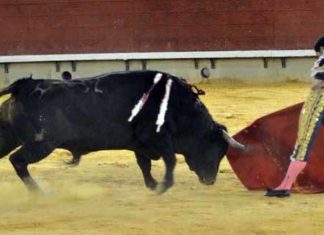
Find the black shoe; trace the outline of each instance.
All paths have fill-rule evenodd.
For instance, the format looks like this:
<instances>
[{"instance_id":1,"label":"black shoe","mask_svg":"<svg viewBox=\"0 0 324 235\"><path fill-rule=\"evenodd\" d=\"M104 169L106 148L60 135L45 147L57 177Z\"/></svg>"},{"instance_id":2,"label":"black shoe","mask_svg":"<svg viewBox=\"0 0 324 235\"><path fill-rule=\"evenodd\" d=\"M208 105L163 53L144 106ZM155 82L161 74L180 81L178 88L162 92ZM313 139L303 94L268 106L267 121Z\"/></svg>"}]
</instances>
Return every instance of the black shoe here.
<instances>
[{"instance_id":1,"label":"black shoe","mask_svg":"<svg viewBox=\"0 0 324 235\"><path fill-rule=\"evenodd\" d=\"M267 191L265 195L265 196L272 197L289 197L290 195L290 190L281 190L267 189Z\"/></svg>"}]
</instances>

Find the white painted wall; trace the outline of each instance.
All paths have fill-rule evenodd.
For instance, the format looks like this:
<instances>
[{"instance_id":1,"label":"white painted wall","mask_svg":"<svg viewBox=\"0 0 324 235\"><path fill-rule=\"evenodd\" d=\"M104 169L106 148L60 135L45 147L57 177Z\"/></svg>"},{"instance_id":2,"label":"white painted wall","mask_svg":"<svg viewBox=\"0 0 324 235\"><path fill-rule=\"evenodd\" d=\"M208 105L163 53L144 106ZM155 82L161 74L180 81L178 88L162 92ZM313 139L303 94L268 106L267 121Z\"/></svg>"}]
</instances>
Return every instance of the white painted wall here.
<instances>
[{"instance_id":1,"label":"white painted wall","mask_svg":"<svg viewBox=\"0 0 324 235\"><path fill-rule=\"evenodd\" d=\"M211 76L207 79L214 80L221 79L236 80L247 82L277 82L289 80L296 80L307 81L309 78L309 71L316 59L315 54L312 50L293 50L291 51L241 51L219 52L196 52L130 53L96 54L52 55L0 56L0 86L7 85L17 79L32 74L36 78L44 78L48 79L61 78L61 74L65 71L71 72L73 78L87 77L110 72L126 70L126 61L128 61L129 70L142 70L145 65L147 70L158 70L170 73L185 78L191 82L198 82L202 80L201 69L205 67L209 69ZM286 68L282 64L282 58L285 58ZM264 67L264 58L267 62L267 68ZM71 61L74 61L75 67L74 72ZM215 68L212 68L212 61L213 61Z\"/></svg>"}]
</instances>

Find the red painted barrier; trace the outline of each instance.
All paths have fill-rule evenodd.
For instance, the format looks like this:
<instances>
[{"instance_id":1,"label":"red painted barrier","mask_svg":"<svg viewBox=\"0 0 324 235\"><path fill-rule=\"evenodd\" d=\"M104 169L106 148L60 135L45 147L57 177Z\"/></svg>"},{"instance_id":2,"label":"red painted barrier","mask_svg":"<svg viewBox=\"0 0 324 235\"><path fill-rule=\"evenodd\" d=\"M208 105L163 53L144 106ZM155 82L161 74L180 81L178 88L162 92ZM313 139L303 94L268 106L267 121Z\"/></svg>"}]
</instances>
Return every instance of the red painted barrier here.
<instances>
[{"instance_id":1,"label":"red painted barrier","mask_svg":"<svg viewBox=\"0 0 324 235\"><path fill-rule=\"evenodd\" d=\"M171 51L203 51L236 50L301 49L310 49L317 38L323 34L322 26L324 22L322 15L324 4L322 0L303 1L283 0L264 1L256 0L204 0L198 1L166 0L162 1L140 0L135 1L129 0L29 0L20 1L0 0L0 55L35 54L80 53L138 52Z\"/></svg>"}]
</instances>

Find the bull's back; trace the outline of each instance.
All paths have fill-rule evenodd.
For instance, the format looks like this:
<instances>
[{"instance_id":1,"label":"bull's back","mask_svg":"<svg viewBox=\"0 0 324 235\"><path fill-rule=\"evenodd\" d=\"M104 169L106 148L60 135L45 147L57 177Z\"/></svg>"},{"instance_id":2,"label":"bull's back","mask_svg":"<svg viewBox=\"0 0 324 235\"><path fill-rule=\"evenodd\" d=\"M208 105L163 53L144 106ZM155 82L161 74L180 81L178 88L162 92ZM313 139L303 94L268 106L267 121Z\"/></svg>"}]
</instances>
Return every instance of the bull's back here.
<instances>
[{"instance_id":1,"label":"bull's back","mask_svg":"<svg viewBox=\"0 0 324 235\"><path fill-rule=\"evenodd\" d=\"M90 92L75 92L71 98L74 107L79 113L88 116L93 120L100 120L100 122L104 122L106 120L117 122L127 122L133 108L138 102L145 92L147 92L153 83L154 76L158 72L150 71L141 71L137 72L114 73L96 79L91 79L85 83L89 85Z\"/></svg>"},{"instance_id":2,"label":"bull's back","mask_svg":"<svg viewBox=\"0 0 324 235\"><path fill-rule=\"evenodd\" d=\"M45 113L48 122L44 124L49 133L56 138L60 138L66 142L76 142L80 141L90 145L95 143L107 147L107 145L117 148L128 144L133 141L134 135L133 123L129 122L128 120L134 107L138 102L144 93L148 91L153 83L153 79L157 72L149 71L144 72L119 73L103 76L96 78L85 79L84 83L88 88L78 86L74 89L71 87L56 95L45 97L39 110L39 113ZM159 106L155 107L157 113Z\"/></svg>"}]
</instances>

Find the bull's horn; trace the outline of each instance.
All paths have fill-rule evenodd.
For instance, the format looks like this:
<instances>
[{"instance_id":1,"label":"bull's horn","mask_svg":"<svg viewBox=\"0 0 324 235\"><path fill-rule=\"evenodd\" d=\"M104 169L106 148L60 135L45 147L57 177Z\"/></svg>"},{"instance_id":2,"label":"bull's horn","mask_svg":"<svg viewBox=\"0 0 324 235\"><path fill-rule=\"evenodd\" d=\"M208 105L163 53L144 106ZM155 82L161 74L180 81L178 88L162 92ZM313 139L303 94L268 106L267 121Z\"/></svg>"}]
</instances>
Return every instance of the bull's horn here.
<instances>
[{"instance_id":1,"label":"bull's horn","mask_svg":"<svg viewBox=\"0 0 324 235\"><path fill-rule=\"evenodd\" d=\"M223 135L224 139L228 142L229 145L237 149L243 150L245 149L245 145L242 144L238 142L233 138L224 130L223 131Z\"/></svg>"}]
</instances>

